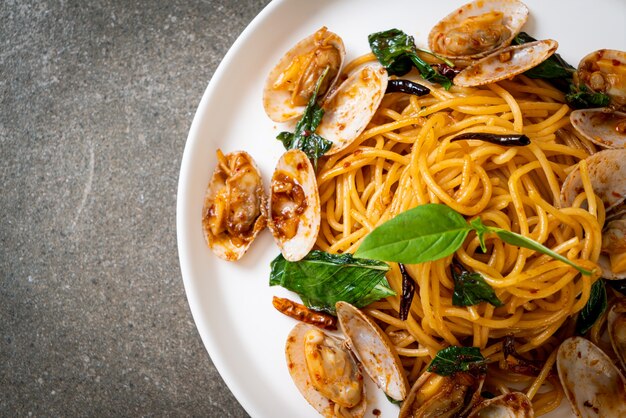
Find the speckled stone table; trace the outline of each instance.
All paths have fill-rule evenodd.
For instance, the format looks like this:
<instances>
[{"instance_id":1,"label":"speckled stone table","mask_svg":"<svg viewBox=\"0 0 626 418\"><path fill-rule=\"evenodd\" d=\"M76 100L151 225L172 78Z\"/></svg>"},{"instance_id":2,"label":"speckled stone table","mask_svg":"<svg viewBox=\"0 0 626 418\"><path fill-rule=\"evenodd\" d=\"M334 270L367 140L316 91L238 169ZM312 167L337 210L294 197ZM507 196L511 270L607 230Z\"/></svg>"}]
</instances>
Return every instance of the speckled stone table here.
<instances>
[{"instance_id":1,"label":"speckled stone table","mask_svg":"<svg viewBox=\"0 0 626 418\"><path fill-rule=\"evenodd\" d=\"M151 1L106 0L89 2L74 0L27 1L3 0L0 4L0 190L0 416L184 416L243 417L247 415L220 378L202 344L190 314L180 274L176 242L175 213L178 172L189 126L207 83L230 45L268 0L216 1L187 0Z\"/></svg>"}]
</instances>

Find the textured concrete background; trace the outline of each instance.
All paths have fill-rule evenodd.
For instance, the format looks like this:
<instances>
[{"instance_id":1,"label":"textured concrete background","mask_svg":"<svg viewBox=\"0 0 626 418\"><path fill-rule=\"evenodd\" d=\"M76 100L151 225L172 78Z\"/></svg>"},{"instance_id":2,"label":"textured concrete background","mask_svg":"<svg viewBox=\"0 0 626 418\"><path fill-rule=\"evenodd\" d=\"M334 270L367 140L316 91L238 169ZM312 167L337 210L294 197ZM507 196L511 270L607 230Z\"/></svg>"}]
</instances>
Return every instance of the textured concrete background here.
<instances>
[{"instance_id":1,"label":"textured concrete background","mask_svg":"<svg viewBox=\"0 0 626 418\"><path fill-rule=\"evenodd\" d=\"M189 311L180 274L176 244L175 211L178 172L188 129L205 87L224 54L251 19L261 10L268 0L214 1L187 0L149 1L104 0L92 2L74 0L42 1L4 0L0 2L0 187L0 416L139 416L185 415L227 417L247 416L224 384L203 347Z\"/></svg>"}]
</instances>

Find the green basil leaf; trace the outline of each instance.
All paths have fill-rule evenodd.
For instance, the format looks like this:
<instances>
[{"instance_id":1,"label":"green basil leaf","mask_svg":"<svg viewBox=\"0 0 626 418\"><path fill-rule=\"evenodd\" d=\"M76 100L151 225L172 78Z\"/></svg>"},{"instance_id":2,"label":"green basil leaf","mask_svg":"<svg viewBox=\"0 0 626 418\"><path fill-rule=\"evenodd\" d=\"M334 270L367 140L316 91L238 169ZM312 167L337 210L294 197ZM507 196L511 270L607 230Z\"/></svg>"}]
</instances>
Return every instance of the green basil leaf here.
<instances>
[{"instance_id":1,"label":"green basil leaf","mask_svg":"<svg viewBox=\"0 0 626 418\"><path fill-rule=\"evenodd\" d=\"M603 93L595 93L590 91L586 86L583 85L576 87L573 83L570 87L570 92L565 96L567 102L572 108L577 109L588 108L605 107L609 105L611 100L610 97Z\"/></svg>"},{"instance_id":2,"label":"green basil leaf","mask_svg":"<svg viewBox=\"0 0 626 418\"><path fill-rule=\"evenodd\" d=\"M533 240L517 233L494 227L487 227L490 232L494 232L503 241L509 244L533 250L549 256L565 263L575 268L584 275L591 275L592 273L561 255Z\"/></svg>"},{"instance_id":3,"label":"green basil leaf","mask_svg":"<svg viewBox=\"0 0 626 418\"><path fill-rule=\"evenodd\" d=\"M439 351L428 367L427 371L443 376L451 376L458 372L468 372L474 374L484 374L486 371L486 360L482 355L478 347L472 347L450 346Z\"/></svg>"},{"instance_id":4,"label":"green basil leaf","mask_svg":"<svg viewBox=\"0 0 626 418\"><path fill-rule=\"evenodd\" d=\"M379 226L367 235L354 255L360 257L406 264L413 264L440 259L453 253L461 246L471 229L463 217L452 209L442 204L425 204L406 211Z\"/></svg>"},{"instance_id":5,"label":"green basil leaf","mask_svg":"<svg viewBox=\"0 0 626 418\"><path fill-rule=\"evenodd\" d=\"M588 332L594 324L603 314L607 308L607 295L604 280L600 279L593 283L591 288L589 300L579 313L576 324L576 333L582 335Z\"/></svg>"},{"instance_id":6,"label":"green basil leaf","mask_svg":"<svg viewBox=\"0 0 626 418\"><path fill-rule=\"evenodd\" d=\"M346 301L360 308L378 300L396 294L389 286L385 275L390 268L385 262L356 258L349 254L331 254L321 251L314 250L301 260L296 262L287 261L281 254L271 262L270 286L279 285L298 294L306 306L312 309L329 313L335 315L335 305L337 301Z\"/></svg>"},{"instance_id":7,"label":"green basil leaf","mask_svg":"<svg viewBox=\"0 0 626 418\"><path fill-rule=\"evenodd\" d=\"M453 306L471 306L476 305L482 302L487 302L497 307L504 305L498 298L493 289L484 279L479 273L467 271L459 262L454 262L451 266L451 270L454 282L454 289L452 299Z\"/></svg>"},{"instance_id":8,"label":"green basil leaf","mask_svg":"<svg viewBox=\"0 0 626 418\"><path fill-rule=\"evenodd\" d=\"M303 115L296 125L294 133L286 132L281 132L277 137L282 143L287 150L296 148L302 150L313 162L314 166L317 166L317 159L326 153L332 146L332 142L314 133L321 121L325 111L317 104L317 97L319 89L328 72L328 67L322 74L317 81L315 89L304 111Z\"/></svg>"},{"instance_id":9,"label":"green basil leaf","mask_svg":"<svg viewBox=\"0 0 626 418\"><path fill-rule=\"evenodd\" d=\"M387 70L390 75L396 75L401 76L409 72L412 66L415 66L422 76L427 80L439 83L448 90L451 87L452 83L448 78L442 75L417 55L417 50L413 37L408 35L399 29L391 29L385 31L369 34L368 41L372 51L379 61Z\"/></svg>"}]
</instances>

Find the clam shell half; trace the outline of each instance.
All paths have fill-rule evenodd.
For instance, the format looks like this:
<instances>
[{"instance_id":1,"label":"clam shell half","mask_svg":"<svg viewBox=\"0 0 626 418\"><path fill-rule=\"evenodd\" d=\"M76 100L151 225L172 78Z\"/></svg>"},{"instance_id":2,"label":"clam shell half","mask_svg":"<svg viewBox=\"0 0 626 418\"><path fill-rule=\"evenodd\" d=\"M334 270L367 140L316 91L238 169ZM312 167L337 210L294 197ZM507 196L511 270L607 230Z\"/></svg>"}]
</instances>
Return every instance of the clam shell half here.
<instances>
[{"instance_id":1,"label":"clam shell half","mask_svg":"<svg viewBox=\"0 0 626 418\"><path fill-rule=\"evenodd\" d=\"M303 113L312 92L311 88L327 64L331 67L324 83L323 91L318 91L318 100L322 99L331 89L337 80L341 71L345 57L345 49L343 41L338 35L323 27L315 33L301 40L286 53L271 71L266 80L263 93L263 105L266 113L274 122L284 122L299 117ZM333 55L333 59L329 61L325 56L330 51ZM294 95L294 90L305 93ZM299 100L294 103L294 96Z\"/></svg>"},{"instance_id":2,"label":"clam shell half","mask_svg":"<svg viewBox=\"0 0 626 418\"><path fill-rule=\"evenodd\" d=\"M461 59L476 59L487 55L498 49L508 46L519 32L526 21L529 13L528 9L522 2L514 0L481 0L465 4L446 16L433 27L428 38L429 47L434 52L450 58Z\"/></svg>"},{"instance_id":3,"label":"clam shell half","mask_svg":"<svg viewBox=\"0 0 626 418\"><path fill-rule=\"evenodd\" d=\"M626 299L620 298L617 303L614 304L609 311L607 318L608 332L613 349L617 355L623 370L626 370Z\"/></svg>"},{"instance_id":4,"label":"clam shell half","mask_svg":"<svg viewBox=\"0 0 626 418\"><path fill-rule=\"evenodd\" d=\"M315 243L320 228L321 214L318 188L314 169L306 154L298 149L293 149L284 153L279 160L273 174L270 187L269 218L268 224L284 258L290 261L298 261L308 254Z\"/></svg>"},{"instance_id":5,"label":"clam shell half","mask_svg":"<svg viewBox=\"0 0 626 418\"><path fill-rule=\"evenodd\" d=\"M585 159L591 183L595 194L600 197L607 211L621 204L626 196L626 149L607 149L591 155ZM577 166L572 172L570 172L563 183L561 190L561 204L566 207L571 206L578 194L583 191L583 185L580 170Z\"/></svg>"},{"instance_id":6,"label":"clam shell half","mask_svg":"<svg viewBox=\"0 0 626 418\"><path fill-rule=\"evenodd\" d=\"M315 388L308 369L305 351L305 338L309 332L322 332L325 337L329 339L329 343L335 347L343 345L340 340L322 331L315 326L303 323L298 323L289 334L286 342L285 351L286 360L291 377L299 391L309 403L321 414L325 417L336 417L335 409L337 405ZM348 409L352 417L357 418L364 417L366 406L365 385L362 385L361 401L355 406ZM352 355L348 350L344 353L348 356Z\"/></svg>"},{"instance_id":7,"label":"clam shell half","mask_svg":"<svg viewBox=\"0 0 626 418\"><path fill-rule=\"evenodd\" d=\"M389 339L382 329L361 311L349 303L339 301L336 305L336 310L341 329L348 338L351 348L359 359L365 370L375 383L390 397L396 400L403 400L406 396L408 389L408 382L397 353Z\"/></svg>"},{"instance_id":8,"label":"clam shell half","mask_svg":"<svg viewBox=\"0 0 626 418\"><path fill-rule=\"evenodd\" d=\"M491 399L487 399L478 404L470 413L467 418L479 418L483 417L496 418L532 418L535 416L531 401L526 395L520 392L512 392L495 397Z\"/></svg>"},{"instance_id":9,"label":"clam shell half","mask_svg":"<svg viewBox=\"0 0 626 418\"><path fill-rule=\"evenodd\" d=\"M317 130L318 134L333 143L331 149L325 155L331 155L348 147L365 129L377 110L384 96L388 82L388 73L380 63L373 63L361 67L349 75L326 100L323 105L325 111L322 121Z\"/></svg>"},{"instance_id":10,"label":"clam shell half","mask_svg":"<svg viewBox=\"0 0 626 418\"><path fill-rule=\"evenodd\" d=\"M558 47L558 43L552 39L547 39L509 47L497 51L473 63L457 74L453 80L453 84L463 87L471 87L484 85L511 78L528 70L536 66L554 54Z\"/></svg>"},{"instance_id":11,"label":"clam shell half","mask_svg":"<svg viewBox=\"0 0 626 418\"><path fill-rule=\"evenodd\" d=\"M626 148L626 113L607 109L594 108L592 109L581 109L573 111L570 115L570 120L575 129L592 142L604 148Z\"/></svg>"},{"instance_id":12,"label":"clam shell half","mask_svg":"<svg viewBox=\"0 0 626 418\"><path fill-rule=\"evenodd\" d=\"M626 416L626 391L624 378L608 356L599 348L589 341L581 337L572 337L564 341L558 349L556 362L559 377L568 399L575 414L580 417L621 417Z\"/></svg>"},{"instance_id":13,"label":"clam shell half","mask_svg":"<svg viewBox=\"0 0 626 418\"><path fill-rule=\"evenodd\" d=\"M243 151L237 151L224 155L218 150L218 164L213 173L206 192L202 215L202 224L205 238L209 247L217 256L228 261L234 261L240 259L247 250L257 235L266 225L266 213L265 194L261 174L253 158L247 153Z\"/></svg>"}]
</instances>

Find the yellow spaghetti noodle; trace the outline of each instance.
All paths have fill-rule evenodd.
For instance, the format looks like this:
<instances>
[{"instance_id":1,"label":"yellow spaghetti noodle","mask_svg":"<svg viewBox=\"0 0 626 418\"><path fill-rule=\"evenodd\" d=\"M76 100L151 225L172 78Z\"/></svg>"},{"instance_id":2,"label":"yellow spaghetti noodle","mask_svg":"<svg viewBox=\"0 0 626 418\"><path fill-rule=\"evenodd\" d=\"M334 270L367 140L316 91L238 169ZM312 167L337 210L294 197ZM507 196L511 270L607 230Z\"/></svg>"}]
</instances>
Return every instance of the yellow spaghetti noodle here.
<instances>
[{"instance_id":1,"label":"yellow spaghetti noodle","mask_svg":"<svg viewBox=\"0 0 626 418\"><path fill-rule=\"evenodd\" d=\"M581 166L584 189L572 207L560 207L560 190L565 177L579 161L595 151L594 145L578 135L569 124L569 107L564 104L563 94L546 83L521 77L480 88L452 88L448 91L426 82L432 93L422 97L400 94L387 94L370 125L348 149L322 160L318 178L323 223L316 244L319 249L335 253L354 252L369 231L407 209L426 203L443 203L470 219L479 216L484 223L517 232L541 243L575 262L593 269L600 253L604 207L593 194L585 165ZM380 323L394 343L412 383L426 367L437 351L449 345L477 345L492 364L486 385L491 391L523 390L532 399L537 416L556 408L563 397L559 382L550 372L555 360L555 350L567 332L563 325L586 304L595 277L584 276L563 263L531 251L506 244L494 237L487 237L488 252L482 254L477 237L471 235L454 256L467 267L482 274L504 305L498 308L484 302L467 308L452 305L453 282L450 271L451 256L444 259L406 267L416 285L416 294L407 321L398 319L399 295L370 305L366 311ZM513 335L520 354L545 364L536 378L517 375L497 367L503 365L502 338ZM482 132L498 134L525 133L532 143L525 147L506 147L476 140L450 141L453 136L465 132ZM395 263L387 276L391 286L401 296L402 277ZM347 65L347 71L374 58L370 53Z\"/></svg>"}]
</instances>

